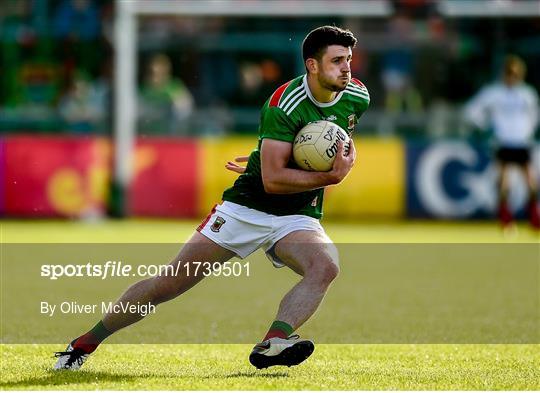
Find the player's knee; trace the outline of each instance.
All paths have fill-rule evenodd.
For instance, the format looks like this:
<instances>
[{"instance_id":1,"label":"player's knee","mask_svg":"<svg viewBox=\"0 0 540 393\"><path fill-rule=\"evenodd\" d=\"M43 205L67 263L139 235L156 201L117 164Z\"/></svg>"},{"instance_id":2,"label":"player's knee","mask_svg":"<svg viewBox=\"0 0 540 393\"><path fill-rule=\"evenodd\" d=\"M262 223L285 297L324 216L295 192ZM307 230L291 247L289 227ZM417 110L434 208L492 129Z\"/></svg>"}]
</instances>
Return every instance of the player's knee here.
<instances>
[{"instance_id":1,"label":"player's knee","mask_svg":"<svg viewBox=\"0 0 540 393\"><path fill-rule=\"evenodd\" d=\"M328 258L326 270L327 270L326 274L330 282L337 278L340 272L339 257L338 251L336 247L333 245L331 246L328 252Z\"/></svg>"},{"instance_id":2,"label":"player's knee","mask_svg":"<svg viewBox=\"0 0 540 393\"><path fill-rule=\"evenodd\" d=\"M335 261L334 260L330 260L325 266L324 278L330 283L331 282L337 278L340 272L339 264Z\"/></svg>"},{"instance_id":3,"label":"player's knee","mask_svg":"<svg viewBox=\"0 0 540 393\"><path fill-rule=\"evenodd\" d=\"M313 268L310 275L312 279L316 280L316 281L325 286L330 284L338 276L340 271L338 262L330 258L322 258L313 264Z\"/></svg>"}]
</instances>

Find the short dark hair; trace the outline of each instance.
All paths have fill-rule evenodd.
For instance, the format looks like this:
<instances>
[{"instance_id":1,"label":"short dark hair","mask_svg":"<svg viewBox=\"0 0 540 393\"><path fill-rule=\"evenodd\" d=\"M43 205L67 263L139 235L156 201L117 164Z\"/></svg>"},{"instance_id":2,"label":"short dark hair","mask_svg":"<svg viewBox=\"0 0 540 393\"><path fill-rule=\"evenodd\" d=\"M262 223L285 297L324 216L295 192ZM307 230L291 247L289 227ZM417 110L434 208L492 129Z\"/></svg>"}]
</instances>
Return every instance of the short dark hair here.
<instances>
[{"instance_id":1,"label":"short dark hair","mask_svg":"<svg viewBox=\"0 0 540 393\"><path fill-rule=\"evenodd\" d=\"M351 31L334 26L323 26L315 29L310 32L303 41L302 52L304 62L309 58L314 58L320 61L327 47L331 45L338 45L353 48L356 44L357 40Z\"/></svg>"}]
</instances>

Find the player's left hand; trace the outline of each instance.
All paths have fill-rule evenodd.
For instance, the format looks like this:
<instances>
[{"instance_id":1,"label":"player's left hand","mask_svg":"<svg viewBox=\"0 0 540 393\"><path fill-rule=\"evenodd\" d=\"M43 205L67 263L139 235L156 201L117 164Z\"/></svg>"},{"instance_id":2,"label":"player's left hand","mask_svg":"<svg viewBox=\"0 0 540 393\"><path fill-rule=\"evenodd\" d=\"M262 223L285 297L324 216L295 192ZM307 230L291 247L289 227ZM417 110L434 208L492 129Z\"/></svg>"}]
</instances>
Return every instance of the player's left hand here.
<instances>
[{"instance_id":1,"label":"player's left hand","mask_svg":"<svg viewBox=\"0 0 540 393\"><path fill-rule=\"evenodd\" d=\"M246 167L239 165L235 163L240 163L247 162L249 158L249 156L239 156L234 159L235 162L230 161L229 160L225 166L225 168L229 170L237 173L240 174L244 173L246 169Z\"/></svg>"},{"instance_id":2,"label":"player's left hand","mask_svg":"<svg viewBox=\"0 0 540 393\"><path fill-rule=\"evenodd\" d=\"M337 184L341 182L345 178L352 168L355 162L356 156L356 151L352 137L349 142L349 149L345 155L345 147L343 142L341 141L338 142L338 151L337 151L332 170L329 173L333 175L335 179L333 184Z\"/></svg>"}]
</instances>

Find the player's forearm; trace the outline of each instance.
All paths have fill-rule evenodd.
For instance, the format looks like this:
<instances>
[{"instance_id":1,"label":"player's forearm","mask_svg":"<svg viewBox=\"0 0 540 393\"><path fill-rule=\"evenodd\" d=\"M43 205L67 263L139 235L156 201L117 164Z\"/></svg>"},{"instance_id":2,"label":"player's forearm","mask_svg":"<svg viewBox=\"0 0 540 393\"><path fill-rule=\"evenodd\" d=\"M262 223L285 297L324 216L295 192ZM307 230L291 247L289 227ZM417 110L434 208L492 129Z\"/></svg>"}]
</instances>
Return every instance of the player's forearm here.
<instances>
[{"instance_id":1,"label":"player's forearm","mask_svg":"<svg viewBox=\"0 0 540 393\"><path fill-rule=\"evenodd\" d=\"M263 172L263 183L266 192L272 194L284 194L297 193L316 189L339 183L340 179L333 171L327 172L310 172L302 170L287 168L283 168L273 173L265 174Z\"/></svg>"}]
</instances>

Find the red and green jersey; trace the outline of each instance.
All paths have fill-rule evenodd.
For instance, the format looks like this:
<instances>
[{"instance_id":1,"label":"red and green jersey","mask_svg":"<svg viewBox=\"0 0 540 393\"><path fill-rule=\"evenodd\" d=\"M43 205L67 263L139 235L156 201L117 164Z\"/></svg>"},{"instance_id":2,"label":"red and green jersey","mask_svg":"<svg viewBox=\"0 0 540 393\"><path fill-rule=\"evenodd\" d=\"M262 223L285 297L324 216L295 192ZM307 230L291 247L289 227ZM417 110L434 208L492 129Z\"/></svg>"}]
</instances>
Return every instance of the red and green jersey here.
<instances>
[{"instance_id":1,"label":"red and green jersey","mask_svg":"<svg viewBox=\"0 0 540 393\"><path fill-rule=\"evenodd\" d=\"M320 103L312 96L307 83L307 76L303 75L291 80L277 89L263 106L260 121L258 146L250 155L245 173L239 176L232 187L226 190L223 195L223 200L232 202L267 213L281 216L286 215L300 214L318 218L322 217L323 188L309 191L291 194L269 194L264 191L261 174L260 152L262 140L266 138L288 142L292 144L297 133L307 124L319 120L328 120L338 125L351 134L358 120L368 107L370 99L366 87L358 80L353 78L344 91L339 92L333 101L326 103ZM291 155L288 167L293 168L298 168Z\"/></svg>"}]
</instances>

